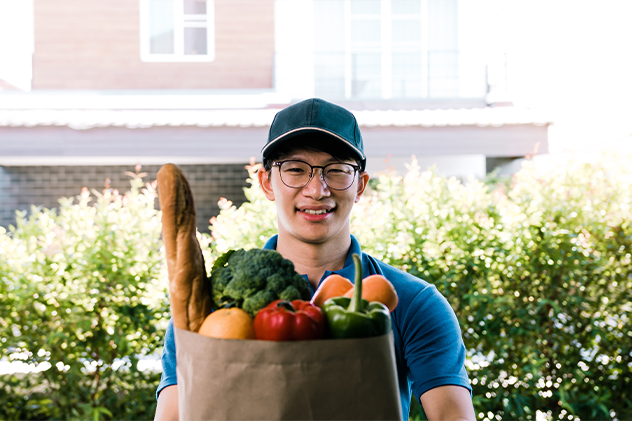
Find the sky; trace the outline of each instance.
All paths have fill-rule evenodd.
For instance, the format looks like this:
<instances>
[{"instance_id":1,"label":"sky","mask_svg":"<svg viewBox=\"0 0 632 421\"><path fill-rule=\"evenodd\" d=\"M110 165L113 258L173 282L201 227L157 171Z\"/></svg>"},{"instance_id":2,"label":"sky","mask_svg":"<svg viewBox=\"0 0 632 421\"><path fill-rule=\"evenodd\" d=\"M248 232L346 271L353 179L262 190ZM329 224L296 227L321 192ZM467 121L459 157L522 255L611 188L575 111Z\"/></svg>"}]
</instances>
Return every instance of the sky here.
<instances>
[{"instance_id":1,"label":"sky","mask_svg":"<svg viewBox=\"0 0 632 421\"><path fill-rule=\"evenodd\" d=\"M32 73L31 62L31 55L33 51L33 22L32 15L33 5L32 0L0 0L0 77L21 89L26 90L30 89Z\"/></svg>"},{"instance_id":2,"label":"sky","mask_svg":"<svg viewBox=\"0 0 632 421\"><path fill-rule=\"evenodd\" d=\"M497 17L505 35L499 38L499 46L509 52L510 90L515 104L543 110L554 119L555 124L550 133L551 151L576 150L588 152L609 147L631 146L632 140L632 0L571 1L567 0L505 0Z\"/></svg>"}]
</instances>

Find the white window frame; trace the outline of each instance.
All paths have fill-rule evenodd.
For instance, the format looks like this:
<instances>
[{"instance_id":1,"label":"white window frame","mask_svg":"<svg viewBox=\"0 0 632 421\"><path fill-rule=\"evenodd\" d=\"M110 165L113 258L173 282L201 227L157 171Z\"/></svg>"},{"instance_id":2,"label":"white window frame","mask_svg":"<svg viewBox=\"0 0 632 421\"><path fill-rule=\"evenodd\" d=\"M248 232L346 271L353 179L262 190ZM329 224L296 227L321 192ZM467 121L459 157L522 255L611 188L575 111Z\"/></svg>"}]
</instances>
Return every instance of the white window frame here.
<instances>
[{"instance_id":1,"label":"white window frame","mask_svg":"<svg viewBox=\"0 0 632 421\"><path fill-rule=\"evenodd\" d=\"M140 0L140 53L142 62L210 62L215 60L215 17L214 0L206 0L206 20L200 19L198 15L184 15L184 4L183 0L173 0L174 4L174 53L170 54L158 54L150 52L149 7L149 0ZM199 27L207 29L207 54L201 55L184 55L184 28L190 28L192 27Z\"/></svg>"},{"instance_id":2,"label":"white window frame","mask_svg":"<svg viewBox=\"0 0 632 421\"><path fill-rule=\"evenodd\" d=\"M355 53L369 52L368 53L379 51L381 58L381 83L382 91L381 95L384 95L384 83L385 75L388 71L385 65L385 60L384 41L385 37L384 28L384 18L385 2L390 11L390 4L389 0L381 0L380 12L372 14L353 15L351 11L351 4L350 0L345 0L344 8L345 14L344 20L345 24L345 95L346 99L353 98L352 93L353 74L352 73L352 55ZM381 29L381 36L379 41L371 42L351 42L351 31L352 21L361 21L366 19L367 21L376 20L380 23Z\"/></svg>"},{"instance_id":3,"label":"white window frame","mask_svg":"<svg viewBox=\"0 0 632 421\"><path fill-rule=\"evenodd\" d=\"M391 2L390 0L381 0L381 9L379 15L367 15L367 18L372 19L379 18L381 23L381 41L373 46L367 46L367 51L381 51L381 99L392 99L392 54L393 50L401 51L400 45L394 44L391 37L391 29L393 16ZM347 68L345 81L346 85L345 95L347 99L353 99L351 89L352 77L350 68L351 66L351 56L352 52L361 51L363 48L357 45L352 45L350 41L350 29L352 19L357 20L363 19L360 17L352 17L350 5L350 0L345 0L345 22L347 30L346 34L347 38L345 48L346 62ZM422 75L423 97L427 97L428 93L427 79L428 65L424 52L427 52L427 39L426 30L427 26L422 25L420 26L422 47ZM420 15L416 15L411 19L417 19L420 17L422 22L427 22L427 0L413 0L421 4L421 10ZM399 20L400 15L396 15ZM377 46L381 47L376 50Z\"/></svg>"},{"instance_id":4,"label":"white window frame","mask_svg":"<svg viewBox=\"0 0 632 421\"><path fill-rule=\"evenodd\" d=\"M344 5L344 38L343 42L344 66L344 98L353 100L358 98L352 94L353 77L352 72L352 54L364 51L371 52L381 51L381 95L375 99L393 99L393 53L397 53L409 51L414 55L418 50L421 57L421 72L420 76L421 86L420 98L430 98L429 67L429 36L428 32L429 24L429 0L409 0L419 3L419 12L411 15L406 15L393 13L391 0L380 0L381 7L379 12L362 15L356 15L351 12L351 0L342 0ZM381 26L381 40L371 43L351 42L351 25L353 21L380 18ZM402 41L392 41L392 25L402 20L420 20L420 40L414 43Z\"/></svg>"},{"instance_id":5,"label":"white window frame","mask_svg":"<svg viewBox=\"0 0 632 421\"><path fill-rule=\"evenodd\" d=\"M389 60L388 67L391 73L387 75L388 79L382 82L388 84L384 90L384 98L392 99L392 73L393 69L391 60L393 52L404 52L407 50L413 52L420 51L421 61L422 65L421 70L422 91L421 98L427 98L429 93L428 84L428 76L429 70L428 53L429 49L428 44L428 0L417 0L420 5L420 13L413 15L403 15L393 14L389 4L388 11L382 13L388 25L389 35L394 19L399 21L406 20L421 20L420 30L420 45L404 42L396 42L389 38L387 42L389 50L384 52L388 54L388 58L384 58L383 61ZM389 2L391 0L385 0L384 3Z\"/></svg>"}]
</instances>

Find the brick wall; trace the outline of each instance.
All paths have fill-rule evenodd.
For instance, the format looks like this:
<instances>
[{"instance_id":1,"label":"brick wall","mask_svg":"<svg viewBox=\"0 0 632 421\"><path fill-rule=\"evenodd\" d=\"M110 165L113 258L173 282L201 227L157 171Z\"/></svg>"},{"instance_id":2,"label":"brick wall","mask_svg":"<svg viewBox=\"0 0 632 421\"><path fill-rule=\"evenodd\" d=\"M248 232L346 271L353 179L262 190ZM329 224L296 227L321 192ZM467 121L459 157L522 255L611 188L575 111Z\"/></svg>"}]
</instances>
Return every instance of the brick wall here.
<instances>
[{"instance_id":1,"label":"brick wall","mask_svg":"<svg viewBox=\"0 0 632 421\"><path fill-rule=\"evenodd\" d=\"M140 56L140 0L34 0L34 24L33 89L268 89L272 87L274 52L274 0L215 0L215 58L213 62L201 63L164 63L142 62Z\"/></svg>"},{"instance_id":2,"label":"brick wall","mask_svg":"<svg viewBox=\"0 0 632 421\"><path fill-rule=\"evenodd\" d=\"M84 186L90 189L103 190L106 178L110 178L110 185L123 193L129 189L129 177L125 175L126 171L134 172L134 166L16 166L4 167L0 166L0 226L8 227L15 224L15 210L29 210L31 205L42 206L49 208L57 207L59 197L76 197ZM246 179L248 175L244 164L203 165L180 165L191 186L194 197L198 219L198 230L208 233L209 219L219 213L217 203L220 197L226 197L238 206L246 200L242 189L247 186ZM143 166L141 171L149 173L144 179L149 182L155 180L159 165Z\"/></svg>"}]
</instances>

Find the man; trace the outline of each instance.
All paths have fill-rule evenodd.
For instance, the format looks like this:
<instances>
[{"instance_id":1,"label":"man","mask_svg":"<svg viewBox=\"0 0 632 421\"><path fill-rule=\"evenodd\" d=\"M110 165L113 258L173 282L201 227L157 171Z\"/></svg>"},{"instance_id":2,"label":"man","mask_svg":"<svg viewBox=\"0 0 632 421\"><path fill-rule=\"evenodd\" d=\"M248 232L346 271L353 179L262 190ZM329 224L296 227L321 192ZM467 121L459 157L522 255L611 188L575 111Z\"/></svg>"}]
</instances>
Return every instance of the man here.
<instances>
[{"instance_id":1,"label":"man","mask_svg":"<svg viewBox=\"0 0 632 421\"><path fill-rule=\"evenodd\" d=\"M361 254L364 276L380 273L392 282L399 296L399 305L392 314L392 320L402 413L408 419L411 392L419 399L429 420L475 420L471 397L471 387L464 367L465 351L457 319L449 304L432 285L361 252L360 246L350 232L349 218L353 205L361 199L369 179L360 131L354 116L343 108L320 99L310 99L293 105L278 113L271 126L267 143L262 151L264 167L258 173L259 183L267 199L276 202L278 234L269 240L263 248L274 249L293 262L297 271L305 276L313 290L328 276L334 272L353 280L354 267L351 255ZM166 336L163 354L163 375L158 390L157 420L177 419L177 393L173 329L170 323Z\"/></svg>"}]
</instances>

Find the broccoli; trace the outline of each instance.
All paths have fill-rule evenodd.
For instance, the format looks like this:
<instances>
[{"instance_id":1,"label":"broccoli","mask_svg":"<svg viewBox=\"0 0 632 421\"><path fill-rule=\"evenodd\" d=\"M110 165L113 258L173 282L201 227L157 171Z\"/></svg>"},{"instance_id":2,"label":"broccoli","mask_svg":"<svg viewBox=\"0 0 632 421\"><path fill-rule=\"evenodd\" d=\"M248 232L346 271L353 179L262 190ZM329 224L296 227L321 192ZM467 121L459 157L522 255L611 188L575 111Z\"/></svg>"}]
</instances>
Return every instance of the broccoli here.
<instances>
[{"instance_id":1,"label":"broccoli","mask_svg":"<svg viewBox=\"0 0 632 421\"><path fill-rule=\"evenodd\" d=\"M306 280L295 271L293 263L285 259L277 251L256 249L246 250L241 249L237 250L231 250L218 258L214 263L209 280L211 284L213 307L215 309L232 306L241 308L254 317L258 311L276 299L292 300L297 299L309 300L311 293Z\"/></svg>"}]
</instances>

